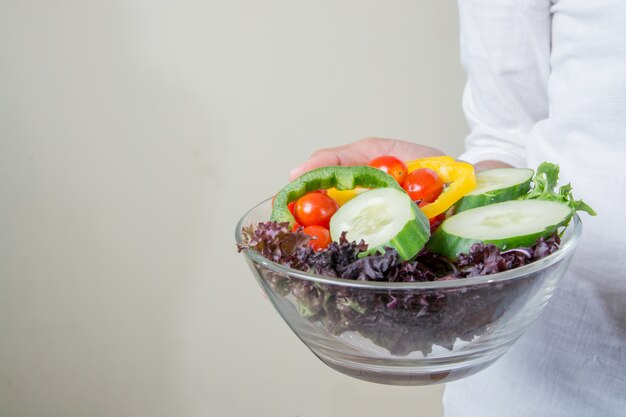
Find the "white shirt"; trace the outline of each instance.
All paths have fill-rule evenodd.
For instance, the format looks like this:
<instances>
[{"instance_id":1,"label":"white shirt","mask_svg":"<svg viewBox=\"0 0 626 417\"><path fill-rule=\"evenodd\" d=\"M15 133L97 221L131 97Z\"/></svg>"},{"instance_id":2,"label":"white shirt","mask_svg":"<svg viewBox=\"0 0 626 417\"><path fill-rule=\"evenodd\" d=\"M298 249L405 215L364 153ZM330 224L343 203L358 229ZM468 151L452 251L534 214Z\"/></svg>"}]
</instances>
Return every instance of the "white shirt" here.
<instances>
[{"instance_id":1,"label":"white shirt","mask_svg":"<svg viewBox=\"0 0 626 417\"><path fill-rule=\"evenodd\" d=\"M557 416L626 416L626 0L460 0L462 62L469 77L462 103L472 131L466 139L467 152L459 157L470 162L493 159L535 169L542 160L560 164L562 183L573 183L575 198L582 198L598 212L597 218L583 214L583 238L566 276L541 316L512 348L495 364L474 376L447 385L444 397L445 415L450 417Z\"/></svg>"}]
</instances>

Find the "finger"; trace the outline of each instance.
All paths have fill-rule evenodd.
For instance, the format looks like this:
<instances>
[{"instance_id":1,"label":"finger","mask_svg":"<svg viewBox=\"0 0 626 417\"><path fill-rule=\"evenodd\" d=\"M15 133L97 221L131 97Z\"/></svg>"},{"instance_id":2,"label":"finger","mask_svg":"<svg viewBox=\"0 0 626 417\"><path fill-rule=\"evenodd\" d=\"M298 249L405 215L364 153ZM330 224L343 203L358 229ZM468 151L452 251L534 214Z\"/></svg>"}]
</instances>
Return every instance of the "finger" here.
<instances>
[{"instance_id":1,"label":"finger","mask_svg":"<svg viewBox=\"0 0 626 417\"><path fill-rule=\"evenodd\" d=\"M332 165L350 165L367 164L370 159L368 154L351 145L349 145L319 150L313 153L308 160L291 170L289 174L290 180L294 180L306 172L316 168Z\"/></svg>"},{"instance_id":2,"label":"finger","mask_svg":"<svg viewBox=\"0 0 626 417\"><path fill-rule=\"evenodd\" d=\"M306 172L319 167L331 165L366 165L375 157L383 155L394 155L406 161L424 157L445 155L444 153L437 149L405 141L373 137L363 139L349 144L337 147L322 149L314 152L308 160L291 170L289 176L290 180L294 180Z\"/></svg>"},{"instance_id":3,"label":"finger","mask_svg":"<svg viewBox=\"0 0 626 417\"><path fill-rule=\"evenodd\" d=\"M325 149L314 152L309 159L292 169L289 174L290 180L294 180L306 172L319 167L331 165L339 165L339 160L336 154L335 148L328 148L330 149Z\"/></svg>"},{"instance_id":4,"label":"finger","mask_svg":"<svg viewBox=\"0 0 626 417\"><path fill-rule=\"evenodd\" d=\"M390 153L401 158L405 161L409 161L420 158L439 156L446 155L438 149L405 141L394 141L390 148Z\"/></svg>"}]
</instances>

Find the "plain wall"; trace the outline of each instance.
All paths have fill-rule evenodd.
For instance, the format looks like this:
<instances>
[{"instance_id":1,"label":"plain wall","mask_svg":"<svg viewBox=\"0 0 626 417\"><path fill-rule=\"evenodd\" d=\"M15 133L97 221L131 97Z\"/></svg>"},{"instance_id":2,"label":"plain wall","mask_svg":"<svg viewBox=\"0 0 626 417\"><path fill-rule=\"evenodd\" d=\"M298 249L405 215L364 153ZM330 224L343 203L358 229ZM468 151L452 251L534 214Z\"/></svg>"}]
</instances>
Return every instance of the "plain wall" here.
<instances>
[{"instance_id":1,"label":"plain wall","mask_svg":"<svg viewBox=\"0 0 626 417\"><path fill-rule=\"evenodd\" d=\"M287 181L287 172L317 148L337 145L368 136L403 138L438 147L453 155L460 153L466 129L460 106L464 75L459 63L457 11L454 2L409 0L296 1L292 0L164 1L0 0L0 417L35 416L181 416L329 417L394 415L400 417L441 415L441 387L393 387L357 381L329 369L310 353L263 298L241 255L236 254L233 237L236 221L248 208L277 191Z\"/></svg>"}]
</instances>

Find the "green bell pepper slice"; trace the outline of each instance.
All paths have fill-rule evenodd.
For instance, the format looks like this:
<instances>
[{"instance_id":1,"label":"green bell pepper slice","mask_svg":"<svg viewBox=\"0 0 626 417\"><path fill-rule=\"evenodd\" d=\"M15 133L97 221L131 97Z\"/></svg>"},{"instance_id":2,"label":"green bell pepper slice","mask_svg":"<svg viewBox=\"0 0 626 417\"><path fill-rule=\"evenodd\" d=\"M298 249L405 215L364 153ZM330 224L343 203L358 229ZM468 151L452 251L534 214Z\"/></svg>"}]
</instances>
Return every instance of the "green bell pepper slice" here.
<instances>
[{"instance_id":1,"label":"green bell pepper slice","mask_svg":"<svg viewBox=\"0 0 626 417\"><path fill-rule=\"evenodd\" d=\"M286 206L308 193L316 190L334 188L341 190L351 190L357 187L370 188L380 188L389 187L404 191L393 177L379 169L367 166L326 166L309 171L287 185L276 194L270 220L278 222L288 222L291 228L295 223L295 219Z\"/></svg>"}]
</instances>

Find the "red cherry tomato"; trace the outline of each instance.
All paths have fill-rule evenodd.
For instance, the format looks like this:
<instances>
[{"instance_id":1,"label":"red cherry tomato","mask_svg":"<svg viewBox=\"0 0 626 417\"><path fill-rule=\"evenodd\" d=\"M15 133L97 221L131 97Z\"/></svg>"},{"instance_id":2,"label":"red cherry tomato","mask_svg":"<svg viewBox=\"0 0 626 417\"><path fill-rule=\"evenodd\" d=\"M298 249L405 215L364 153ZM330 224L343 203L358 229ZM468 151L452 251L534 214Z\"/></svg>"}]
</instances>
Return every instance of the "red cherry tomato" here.
<instances>
[{"instance_id":1,"label":"red cherry tomato","mask_svg":"<svg viewBox=\"0 0 626 417\"><path fill-rule=\"evenodd\" d=\"M321 226L313 225L315 226L308 226L303 229L304 233L312 237L313 238L309 241L309 245L313 250L318 251L327 247L331 243L331 239L329 231L325 228Z\"/></svg>"},{"instance_id":2,"label":"red cherry tomato","mask_svg":"<svg viewBox=\"0 0 626 417\"><path fill-rule=\"evenodd\" d=\"M408 169L405 163L401 160L395 157L390 155L380 156L370 161L369 166L379 169L387 173L393 177L401 186L404 182L408 172Z\"/></svg>"},{"instance_id":3,"label":"red cherry tomato","mask_svg":"<svg viewBox=\"0 0 626 417\"><path fill-rule=\"evenodd\" d=\"M328 228L330 219L339 207L337 202L325 194L314 192L305 195L298 199L295 205L294 215L298 223L306 227L316 225Z\"/></svg>"},{"instance_id":4,"label":"red cherry tomato","mask_svg":"<svg viewBox=\"0 0 626 417\"><path fill-rule=\"evenodd\" d=\"M292 215L294 214L295 201L287 204L287 206ZM319 193L327 195L327 190L323 189L319 189L321 190L312 191L315 193ZM277 195L278 194L275 194L272 199L271 204L272 208L274 205L275 199Z\"/></svg>"},{"instance_id":5,"label":"red cherry tomato","mask_svg":"<svg viewBox=\"0 0 626 417\"><path fill-rule=\"evenodd\" d=\"M422 201L430 203L436 200L442 192L444 184L435 171L427 168L421 168L411 172L407 175L403 185L403 187L413 201Z\"/></svg>"},{"instance_id":6,"label":"red cherry tomato","mask_svg":"<svg viewBox=\"0 0 626 417\"><path fill-rule=\"evenodd\" d=\"M433 218L429 219L430 227L431 234L435 232L443 222L446 218L445 213L441 213Z\"/></svg>"}]
</instances>

